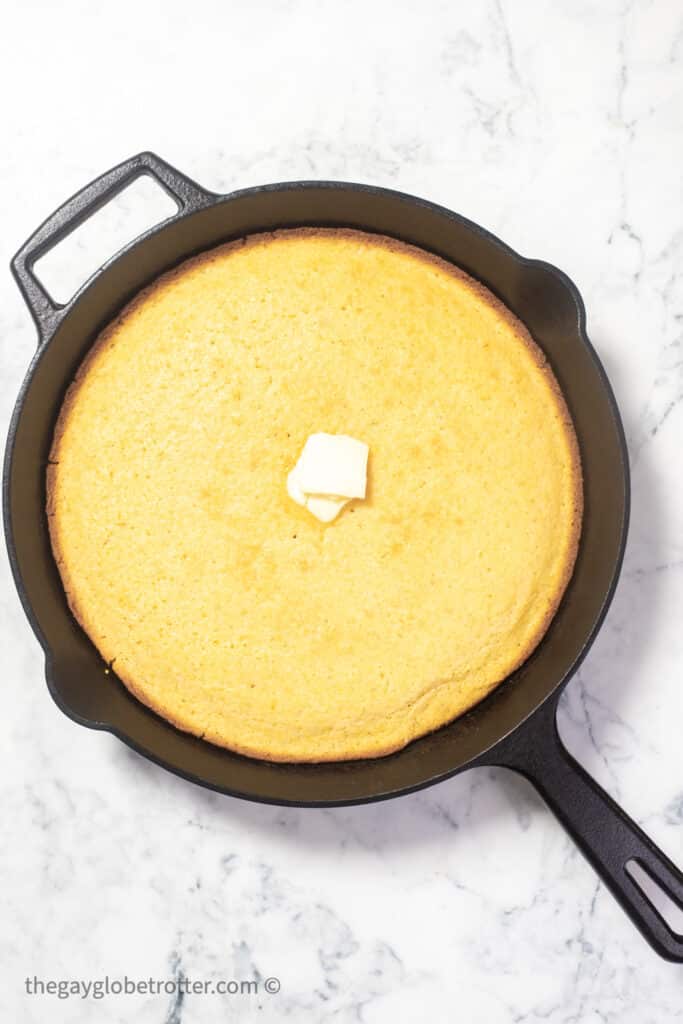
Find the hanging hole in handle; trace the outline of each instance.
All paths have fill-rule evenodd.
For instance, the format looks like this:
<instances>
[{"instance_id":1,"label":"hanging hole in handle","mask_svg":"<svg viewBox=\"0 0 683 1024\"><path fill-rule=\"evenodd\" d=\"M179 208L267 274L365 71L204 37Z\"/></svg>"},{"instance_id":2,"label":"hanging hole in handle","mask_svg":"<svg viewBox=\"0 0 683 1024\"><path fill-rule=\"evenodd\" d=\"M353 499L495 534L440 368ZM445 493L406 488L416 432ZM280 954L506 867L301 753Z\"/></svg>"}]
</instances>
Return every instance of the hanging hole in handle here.
<instances>
[{"instance_id":1,"label":"hanging hole in handle","mask_svg":"<svg viewBox=\"0 0 683 1024\"><path fill-rule=\"evenodd\" d=\"M660 884L637 859L632 858L625 865L625 869L628 875L643 893L659 915L676 935L683 937L683 906L673 899Z\"/></svg>"},{"instance_id":2,"label":"hanging hole in handle","mask_svg":"<svg viewBox=\"0 0 683 1024\"><path fill-rule=\"evenodd\" d=\"M68 302L82 284L104 263L132 240L177 212L179 205L150 175L143 174L124 188L91 216L34 263L33 272L53 300L61 305Z\"/></svg>"}]
</instances>

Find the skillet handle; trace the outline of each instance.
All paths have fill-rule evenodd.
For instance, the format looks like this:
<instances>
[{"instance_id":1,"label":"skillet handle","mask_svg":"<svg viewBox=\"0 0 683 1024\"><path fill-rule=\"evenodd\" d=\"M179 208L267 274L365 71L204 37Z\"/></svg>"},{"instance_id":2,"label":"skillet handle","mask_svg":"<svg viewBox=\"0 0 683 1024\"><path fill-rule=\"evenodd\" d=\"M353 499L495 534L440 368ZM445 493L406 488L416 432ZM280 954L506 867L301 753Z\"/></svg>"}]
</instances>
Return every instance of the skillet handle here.
<instances>
[{"instance_id":1,"label":"skillet handle","mask_svg":"<svg viewBox=\"0 0 683 1024\"><path fill-rule=\"evenodd\" d=\"M659 955L670 961L683 962L683 936L674 932L628 871L627 865L634 861L678 908L683 910L683 874L572 757L561 741L556 724L557 699L551 699L503 742L495 763L523 774L534 786L646 939Z\"/></svg>"},{"instance_id":2,"label":"skillet handle","mask_svg":"<svg viewBox=\"0 0 683 1024\"><path fill-rule=\"evenodd\" d=\"M178 208L163 224L176 217L203 207L215 198L215 194L206 190L151 152L144 152L130 158L97 178L74 195L45 220L11 260L11 269L38 329L40 346L52 334L73 301L63 304L52 299L33 271L35 262L126 187L142 175L151 176L177 204Z\"/></svg>"}]
</instances>

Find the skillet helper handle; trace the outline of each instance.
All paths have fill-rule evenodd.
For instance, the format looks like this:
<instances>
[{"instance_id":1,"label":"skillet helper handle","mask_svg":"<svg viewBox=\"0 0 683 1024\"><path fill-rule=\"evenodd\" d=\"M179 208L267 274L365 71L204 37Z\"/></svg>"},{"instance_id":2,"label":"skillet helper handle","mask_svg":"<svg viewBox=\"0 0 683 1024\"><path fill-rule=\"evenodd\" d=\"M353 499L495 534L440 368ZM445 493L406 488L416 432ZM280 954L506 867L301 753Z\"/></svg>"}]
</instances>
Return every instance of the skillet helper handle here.
<instances>
[{"instance_id":1,"label":"skillet helper handle","mask_svg":"<svg viewBox=\"0 0 683 1024\"><path fill-rule=\"evenodd\" d=\"M214 194L206 190L151 152L143 152L132 157L97 178L74 195L45 220L11 260L11 269L37 326L40 345L54 332L73 299L66 304L56 303L33 272L35 262L131 183L143 175L151 176L177 204L178 209L168 220L202 207L214 198Z\"/></svg>"},{"instance_id":2,"label":"skillet helper handle","mask_svg":"<svg viewBox=\"0 0 683 1024\"><path fill-rule=\"evenodd\" d=\"M630 861L635 863L683 911L683 874L638 826L588 774L566 749L558 733L556 721L557 700L550 700L505 741L498 764L523 774L534 786L646 939L659 955L670 961L683 962L683 936L673 931L626 868Z\"/></svg>"}]
</instances>

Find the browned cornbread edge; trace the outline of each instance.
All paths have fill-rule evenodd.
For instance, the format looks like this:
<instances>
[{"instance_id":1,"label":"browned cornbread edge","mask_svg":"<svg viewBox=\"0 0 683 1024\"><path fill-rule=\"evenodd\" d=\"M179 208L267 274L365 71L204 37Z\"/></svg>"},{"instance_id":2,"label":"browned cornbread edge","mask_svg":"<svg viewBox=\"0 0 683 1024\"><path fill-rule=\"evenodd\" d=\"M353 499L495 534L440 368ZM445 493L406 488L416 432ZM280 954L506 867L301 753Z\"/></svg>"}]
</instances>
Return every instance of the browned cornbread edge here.
<instances>
[{"instance_id":1,"label":"browned cornbread edge","mask_svg":"<svg viewBox=\"0 0 683 1024\"><path fill-rule=\"evenodd\" d=\"M60 444L72 404L93 357L107 343L111 329L122 322L159 285L183 274L189 268L210 260L214 255L279 236L294 237L331 236L371 242L398 253L408 253L466 283L506 322L529 351L553 392L569 446L574 480L573 511L568 557L562 578L538 628L503 676L494 681L467 707L457 711L449 721L459 717L486 697L525 662L541 641L556 613L572 574L578 550L583 512L583 486L580 453L574 428L564 396L544 354L522 322L486 287L459 268L445 260L420 248L389 237L351 229L319 228L297 228L254 234L211 249L187 260L158 278L135 296L99 335L79 366L73 381L68 388L56 423L46 474L47 503L46 508L51 546L62 580L69 607L76 620L109 665L116 661L115 654L93 628L88 629L77 591L77 581L71 579L65 564L55 513L54 482ZM138 683L122 667L115 670L119 679L140 701L179 729L246 756L278 762L310 762L312 758L281 756L275 752L233 742L229 743L207 730L199 731L184 722L173 708L165 707L162 702L151 700ZM387 756L432 730L427 729L388 745L367 746L361 751L341 751L314 760L330 762ZM432 686L429 692L450 681L445 680ZM404 716L413 704L402 709ZM444 720L436 728L449 724Z\"/></svg>"}]
</instances>

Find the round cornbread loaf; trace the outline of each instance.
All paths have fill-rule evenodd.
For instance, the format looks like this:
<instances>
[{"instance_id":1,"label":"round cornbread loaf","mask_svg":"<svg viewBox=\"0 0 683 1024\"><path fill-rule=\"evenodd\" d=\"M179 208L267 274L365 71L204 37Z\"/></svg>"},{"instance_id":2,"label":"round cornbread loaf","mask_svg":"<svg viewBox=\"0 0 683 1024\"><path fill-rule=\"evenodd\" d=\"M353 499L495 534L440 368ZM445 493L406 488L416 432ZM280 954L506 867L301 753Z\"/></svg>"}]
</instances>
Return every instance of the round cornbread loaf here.
<instances>
[{"instance_id":1,"label":"round cornbread loaf","mask_svg":"<svg viewBox=\"0 0 683 1024\"><path fill-rule=\"evenodd\" d=\"M349 230L299 229L251 236L191 259L147 288L100 334L69 388L58 419L47 474L47 511L53 550L73 614L120 679L139 699L181 729L253 757L286 761L321 761L385 755L458 716L482 699L529 656L547 629L570 578L578 544L582 510L581 470L575 434L556 379L524 326L481 285L445 261L392 239ZM287 496L286 481L310 433L344 433L370 444L367 498L351 502L331 525L322 524Z\"/></svg>"}]
</instances>

